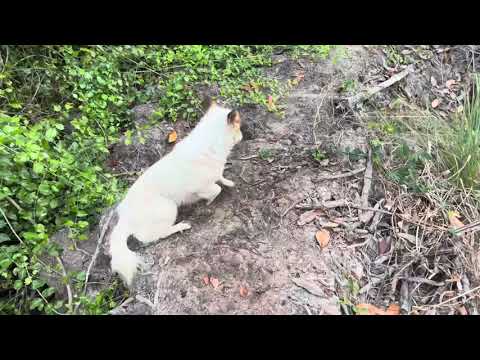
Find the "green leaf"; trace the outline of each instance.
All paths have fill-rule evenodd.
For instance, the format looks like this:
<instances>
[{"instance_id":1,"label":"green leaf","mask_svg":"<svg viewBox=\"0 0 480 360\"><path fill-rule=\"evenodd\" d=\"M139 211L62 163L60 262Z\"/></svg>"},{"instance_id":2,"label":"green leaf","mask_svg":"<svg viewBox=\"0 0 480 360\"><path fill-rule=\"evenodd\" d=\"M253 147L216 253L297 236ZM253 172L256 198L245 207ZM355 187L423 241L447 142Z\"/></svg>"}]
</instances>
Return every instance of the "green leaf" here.
<instances>
[{"instance_id":1,"label":"green leaf","mask_svg":"<svg viewBox=\"0 0 480 360\"><path fill-rule=\"evenodd\" d=\"M44 172L45 168L43 164L41 163L35 162L33 166L33 171L38 174L42 174Z\"/></svg>"},{"instance_id":2,"label":"green leaf","mask_svg":"<svg viewBox=\"0 0 480 360\"><path fill-rule=\"evenodd\" d=\"M25 285L27 285L27 286L31 284L32 283L32 279L31 277L27 277L24 281Z\"/></svg>"},{"instance_id":3,"label":"green leaf","mask_svg":"<svg viewBox=\"0 0 480 360\"><path fill-rule=\"evenodd\" d=\"M36 224L35 227L35 231L36 231L40 233L41 233L45 232L45 226L42 224Z\"/></svg>"},{"instance_id":4,"label":"green leaf","mask_svg":"<svg viewBox=\"0 0 480 360\"><path fill-rule=\"evenodd\" d=\"M16 280L14 284L14 289L17 290L21 289L23 286L23 281L21 280Z\"/></svg>"},{"instance_id":5,"label":"green leaf","mask_svg":"<svg viewBox=\"0 0 480 360\"><path fill-rule=\"evenodd\" d=\"M37 298L33 300L30 305L30 310L33 310L40 307L42 304L43 306L43 300L41 298Z\"/></svg>"},{"instance_id":6,"label":"green leaf","mask_svg":"<svg viewBox=\"0 0 480 360\"><path fill-rule=\"evenodd\" d=\"M60 255L60 251L56 248L54 247L52 247L47 250L49 251L47 251L50 256L58 256Z\"/></svg>"},{"instance_id":7,"label":"green leaf","mask_svg":"<svg viewBox=\"0 0 480 360\"><path fill-rule=\"evenodd\" d=\"M10 241L10 237L6 234L2 233L0 233L0 243L8 241Z\"/></svg>"},{"instance_id":8,"label":"green leaf","mask_svg":"<svg viewBox=\"0 0 480 360\"><path fill-rule=\"evenodd\" d=\"M50 128L46 131L45 136L46 140L50 142L53 141L57 134L58 133L56 129L54 128Z\"/></svg>"},{"instance_id":9,"label":"green leaf","mask_svg":"<svg viewBox=\"0 0 480 360\"><path fill-rule=\"evenodd\" d=\"M64 302L65 301L59 300L55 302L54 307L57 310L61 308L63 306Z\"/></svg>"},{"instance_id":10,"label":"green leaf","mask_svg":"<svg viewBox=\"0 0 480 360\"><path fill-rule=\"evenodd\" d=\"M45 286L45 282L41 280L33 280L32 285L32 289L36 290L37 289L43 286L44 284Z\"/></svg>"},{"instance_id":11,"label":"green leaf","mask_svg":"<svg viewBox=\"0 0 480 360\"><path fill-rule=\"evenodd\" d=\"M56 292L56 289L51 287L48 288L43 291L42 290L42 295L46 298L48 298Z\"/></svg>"},{"instance_id":12,"label":"green leaf","mask_svg":"<svg viewBox=\"0 0 480 360\"><path fill-rule=\"evenodd\" d=\"M55 112L60 112L61 110L61 109L60 105L54 105L53 108Z\"/></svg>"},{"instance_id":13,"label":"green leaf","mask_svg":"<svg viewBox=\"0 0 480 360\"><path fill-rule=\"evenodd\" d=\"M14 109L18 109L17 110L22 108L22 104L17 102L13 102L15 103L10 103L9 106Z\"/></svg>"},{"instance_id":14,"label":"green leaf","mask_svg":"<svg viewBox=\"0 0 480 360\"><path fill-rule=\"evenodd\" d=\"M80 272L76 275L76 280L81 281L85 281L86 277L86 272L82 271Z\"/></svg>"},{"instance_id":15,"label":"green leaf","mask_svg":"<svg viewBox=\"0 0 480 360\"><path fill-rule=\"evenodd\" d=\"M50 194L50 186L48 184L44 183L42 183L38 188L39 192L44 195L46 195Z\"/></svg>"},{"instance_id":16,"label":"green leaf","mask_svg":"<svg viewBox=\"0 0 480 360\"><path fill-rule=\"evenodd\" d=\"M8 259L4 259L0 261L0 268L1 270L5 270L11 265L13 261L12 260L7 258Z\"/></svg>"},{"instance_id":17,"label":"green leaf","mask_svg":"<svg viewBox=\"0 0 480 360\"><path fill-rule=\"evenodd\" d=\"M64 125L59 123L54 125L56 126L55 127L59 130L63 130L64 129Z\"/></svg>"},{"instance_id":18,"label":"green leaf","mask_svg":"<svg viewBox=\"0 0 480 360\"><path fill-rule=\"evenodd\" d=\"M85 212L80 210L80 211L77 212L77 217L85 217L89 215Z\"/></svg>"}]
</instances>

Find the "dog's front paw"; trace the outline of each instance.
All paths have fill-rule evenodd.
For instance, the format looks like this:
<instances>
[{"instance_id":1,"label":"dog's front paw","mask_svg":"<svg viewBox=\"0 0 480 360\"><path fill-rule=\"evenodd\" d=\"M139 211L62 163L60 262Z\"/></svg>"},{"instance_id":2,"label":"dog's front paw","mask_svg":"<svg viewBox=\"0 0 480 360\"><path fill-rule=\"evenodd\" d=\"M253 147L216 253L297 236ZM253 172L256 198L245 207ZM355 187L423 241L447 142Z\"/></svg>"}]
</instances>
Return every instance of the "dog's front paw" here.
<instances>
[{"instance_id":1,"label":"dog's front paw","mask_svg":"<svg viewBox=\"0 0 480 360\"><path fill-rule=\"evenodd\" d=\"M234 187L235 185L236 184L232 181L227 179L222 179L222 184L225 186L230 187Z\"/></svg>"},{"instance_id":2,"label":"dog's front paw","mask_svg":"<svg viewBox=\"0 0 480 360\"><path fill-rule=\"evenodd\" d=\"M185 222L182 222L178 224L179 230L180 232L184 232L183 231L191 229L191 225L189 223Z\"/></svg>"}]
</instances>

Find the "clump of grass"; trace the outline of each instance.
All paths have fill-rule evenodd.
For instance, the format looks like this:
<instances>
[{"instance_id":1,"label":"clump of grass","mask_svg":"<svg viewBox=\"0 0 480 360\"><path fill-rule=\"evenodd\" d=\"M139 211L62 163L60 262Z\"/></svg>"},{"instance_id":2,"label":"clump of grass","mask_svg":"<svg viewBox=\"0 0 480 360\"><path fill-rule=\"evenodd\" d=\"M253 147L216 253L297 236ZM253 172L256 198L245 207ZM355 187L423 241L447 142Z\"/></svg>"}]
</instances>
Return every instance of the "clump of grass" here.
<instances>
[{"instance_id":1,"label":"clump of grass","mask_svg":"<svg viewBox=\"0 0 480 360\"><path fill-rule=\"evenodd\" d=\"M267 160L271 158L272 157L272 153L270 149L263 148L259 150L259 157L263 160Z\"/></svg>"},{"instance_id":2,"label":"clump of grass","mask_svg":"<svg viewBox=\"0 0 480 360\"><path fill-rule=\"evenodd\" d=\"M452 173L452 179L458 181L462 186L469 187L478 187L480 184L479 178L480 172L480 78L477 74L474 78L474 82L471 94L466 96L464 107L464 111L457 116L451 128L450 134L447 133L444 141L445 150L443 154L446 163Z\"/></svg>"},{"instance_id":3,"label":"clump of grass","mask_svg":"<svg viewBox=\"0 0 480 360\"><path fill-rule=\"evenodd\" d=\"M315 149L312 153L312 156L314 160L320 162L328 158L325 152L319 149Z\"/></svg>"},{"instance_id":4,"label":"clump of grass","mask_svg":"<svg viewBox=\"0 0 480 360\"><path fill-rule=\"evenodd\" d=\"M429 273L425 268L423 262L405 262L421 254L422 258L428 259L428 264L437 264L441 271L436 274L435 282L450 278L455 274L465 274L467 280L475 284L480 280L480 263L478 257L478 248L471 245L478 242L478 233L452 230L451 223L452 213L458 213L463 224L474 229L478 225L480 202L479 180L480 162L480 77L475 77L472 90L463 105L465 110L450 119L445 119L400 99L394 112L384 109L375 114L375 118L366 118L371 135L370 143L378 176L385 185L386 192L392 203L398 204L403 213L413 214L418 224L409 224L405 231L419 241L414 248L408 241L399 240L394 247L391 259L397 259L397 265L406 273L413 277L426 279ZM438 287L425 283L403 304L408 313L424 313L428 309L443 314L456 311L452 304L441 301L441 292ZM366 301L390 300L391 293L383 293L383 289L379 288L366 295ZM479 306L478 302L470 301L464 305L469 313L474 313ZM396 278L394 273L385 276L385 284ZM452 253L448 259L438 255L442 252ZM447 290L457 294L462 292L451 286ZM401 291L394 294L402 302ZM459 241L458 236L463 236L464 241Z\"/></svg>"}]
</instances>

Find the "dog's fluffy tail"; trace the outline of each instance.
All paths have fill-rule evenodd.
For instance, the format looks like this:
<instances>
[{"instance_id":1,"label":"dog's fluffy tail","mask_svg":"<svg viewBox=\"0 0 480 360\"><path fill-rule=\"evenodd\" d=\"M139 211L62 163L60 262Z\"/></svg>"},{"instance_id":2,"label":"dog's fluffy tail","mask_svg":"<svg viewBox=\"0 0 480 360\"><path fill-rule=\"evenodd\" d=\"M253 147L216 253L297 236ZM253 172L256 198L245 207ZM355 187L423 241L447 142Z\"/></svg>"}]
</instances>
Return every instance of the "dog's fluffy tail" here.
<instances>
[{"instance_id":1,"label":"dog's fluffy tail","mask_svg":"<svg viewBox=\"0 0 480 360\"><path fill-rule=\"evenodd\" d=\"M111 264L112 272L119 274L128 287L130 287L132 283L139 266L141 265L141 260L137 255L128 248L127 243L128 238L131 234L128 224L124 222L123 223L121 217L112 232L110 245L111 259Z\"/></svg>"}]
</instances>

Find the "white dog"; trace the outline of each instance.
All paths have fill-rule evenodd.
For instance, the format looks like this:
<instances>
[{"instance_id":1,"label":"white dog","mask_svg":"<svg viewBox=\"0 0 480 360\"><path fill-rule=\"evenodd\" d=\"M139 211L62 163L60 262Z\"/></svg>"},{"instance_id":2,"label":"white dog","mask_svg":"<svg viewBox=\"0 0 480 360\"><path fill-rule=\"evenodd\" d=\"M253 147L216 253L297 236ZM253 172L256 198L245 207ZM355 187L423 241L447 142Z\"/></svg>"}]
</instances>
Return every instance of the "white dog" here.
<instances>
[{"instance_id":1,"label":"white dog","mask_svg":"<svg viewBox=\"0 0 480 360\"><path fill-rule=\"evenodd\" d=\"M143 263L139 257L127 247L127 239L131 235L145 244L167 237L175 233L190 229L191 225L185 222L175 223L179 205L192 203L202 199L206 200L208 205L220 194L221 188L216 182L232 188L235 183L223 177L224 167L228 156L234 145L241 141L242 135L240 128L241 122L239 112L211 103L210 107L190 134L176 145L173 150L145 171L130 188L124 200L117 206L118 222L112 232L110 246L112 271L118 273L129 287L139 267Z\"/></svg>"}]
</instances>

